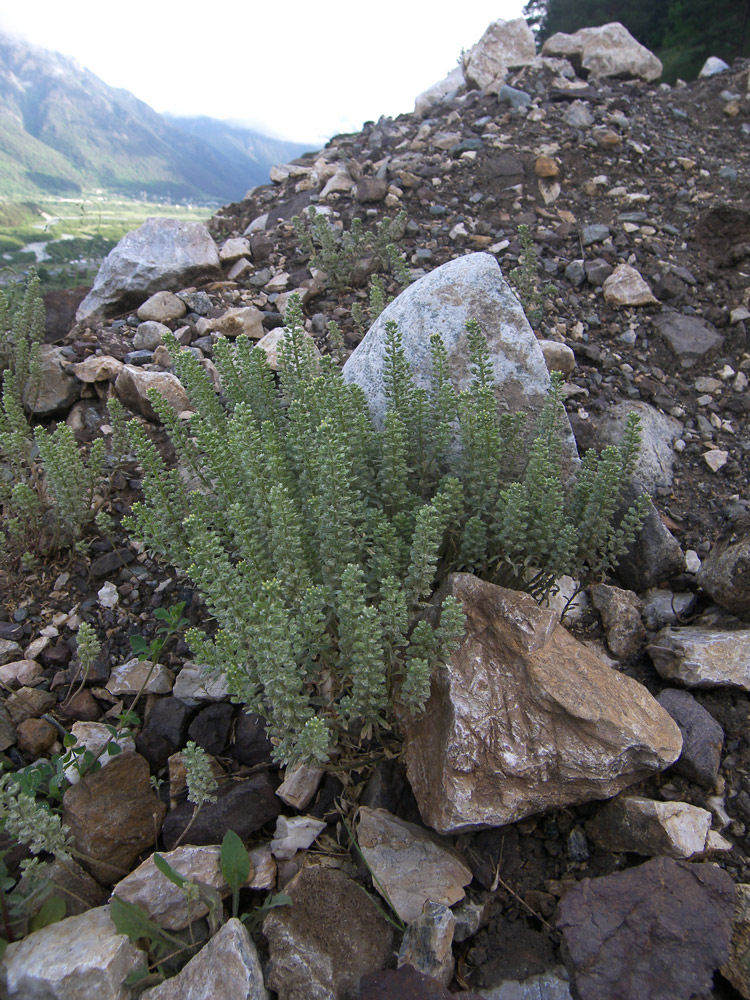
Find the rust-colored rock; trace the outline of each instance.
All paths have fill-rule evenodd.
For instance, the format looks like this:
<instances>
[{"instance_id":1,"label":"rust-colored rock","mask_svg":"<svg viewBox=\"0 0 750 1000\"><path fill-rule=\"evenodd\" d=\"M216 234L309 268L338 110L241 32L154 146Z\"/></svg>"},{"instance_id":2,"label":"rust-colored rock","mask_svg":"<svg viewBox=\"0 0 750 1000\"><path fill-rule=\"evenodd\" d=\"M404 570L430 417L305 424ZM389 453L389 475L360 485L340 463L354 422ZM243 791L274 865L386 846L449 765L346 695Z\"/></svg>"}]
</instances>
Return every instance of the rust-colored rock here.
<instances>
[{"instance_id":1,"label":"rust-colored rock","mask_svg":"<svg viewBox=\"0 0 750 1000\"><path fill-rule=\"evenodd\" d=\"M558 176L559 172L559 166L557 162L554 158L544 155L540 155L535 162L535 173L538 178L553 178Z\"/></svg>"},{"instance_id":2,"label":"rust-colored rock","mask_svg":"<svg viewBox=\"0 0 750 1000\"><path fill-rule=\"evenodd\" d=\"M453 574L439 597L451 594L461 601L467 616L466 637L447 666L437 671L425 713L405 721L407 772L424 821L442 834L512 823L528 815L590 800L607 798L652 773L666 768L678 758L683 743L678 726L640 683L612 669L559 625L553 612L540 608L530 596L491 585L468 574Z\"/></svg>"},{"instance_id":3,"label":"rust-colored rock","mask_svg":"<svg viewBox=\"0 0 750 1000\"><path fill-rule=\"evenodd\" d=\"M138 855L155 844L167 807L158 800L150 786L150 771L147 761L137 753L125 752L112 759L104 769L88 775L67 790L63 799L63 819L72 831L76 849L88 857L80 862L102 884L111 885L127 874Z\"/></svg>"}]
</instances>

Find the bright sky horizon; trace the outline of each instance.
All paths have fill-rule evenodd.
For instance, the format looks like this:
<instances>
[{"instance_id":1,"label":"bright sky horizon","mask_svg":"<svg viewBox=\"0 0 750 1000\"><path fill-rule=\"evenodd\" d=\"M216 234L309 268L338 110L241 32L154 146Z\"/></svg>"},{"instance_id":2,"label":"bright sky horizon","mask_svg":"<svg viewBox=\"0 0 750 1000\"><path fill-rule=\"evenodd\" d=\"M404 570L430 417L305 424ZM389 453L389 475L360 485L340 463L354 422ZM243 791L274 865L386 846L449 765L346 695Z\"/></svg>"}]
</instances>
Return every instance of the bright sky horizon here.
<instances>
[{"instance_id":1,"label":"bright sky horizon","mask_svg":"<svg viewBox=\"0 0 750 1000\"><path fill-rule=\"evenodd\" d=\"M262 5L251 0L224 0L213 9L195 0L129 0L128 5L108 5L98 0L38 0L0 13L0 30L72 57L111 86L125 88L158 112L241 120L264 134L319 145L336 133L359 130L365 121L412 111L415 97L454 68L462 50L476 43L492 20L521 17L524 0L471 0L463 4L450 4L442 16L420 4L391 0L366 5L332 0L323 5L301 0Z\"/></svg>"}]
</instances>

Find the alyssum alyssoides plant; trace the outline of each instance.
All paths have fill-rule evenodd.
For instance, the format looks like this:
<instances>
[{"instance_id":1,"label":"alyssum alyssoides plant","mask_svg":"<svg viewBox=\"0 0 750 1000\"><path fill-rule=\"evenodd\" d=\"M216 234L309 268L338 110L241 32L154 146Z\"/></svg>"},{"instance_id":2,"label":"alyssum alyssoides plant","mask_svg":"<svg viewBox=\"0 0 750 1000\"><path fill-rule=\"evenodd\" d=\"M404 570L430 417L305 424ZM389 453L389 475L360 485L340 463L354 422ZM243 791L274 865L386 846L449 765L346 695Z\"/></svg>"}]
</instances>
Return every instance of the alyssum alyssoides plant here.
<instances>
[{"instance_id":1,"label":"alyssum alyssoides plant","mask_svg":"<svg viewBox=\"0 0 750 1000\"><path fill-rule=\"evenodd\" d=\"M95 496L103 484L106 458L104 442L100 438L91 446L87 461L70 428L62 422L51 433L39 426L32 429L28 414L41 383L42 373L40 348L44 332L44 309L38 277L32 269L22 302L13 316L9 315L5 296L0 292L0 489L0 565L7 569L74 544L79 540L86 524L95 516ZM125 410L117 400L111 400L108 405L116 439L115 448L121 447Z\"/></svg>"},{"instance_id":2,"label":"alyssum alyssoides plant","mask_svg":"<svg viewBox=\"0 0 750 1000\"><path fill-rule=\"evenodd\" d=\"M427 700L432 669L447 658L464 631L463 611L453 599L444 600L439 621L424 614L424 603L448 571L463 568L544 595L561 573L603 573L634 538L645 510L639 503L615 529L613 517L638 449L638 429L633 420L621 447L586 459L572 494L565 498L559 472L561 380L555 377L525 471L515 482L510 477L521 460L521 418L498 416L487 344L477 324L468 324L473 384L460 395L451 385L445 348L439 336L432 338L432 391L416 389L395 324L388 325L385 383L388 407L383 431L375 431L362 390L346 383L331 358L319 358L304 330L299 302L293 299L287 314L288 335L279 350L279 390L263 353L244 338L218 341L214 355L227 405L222 405L198 360L171 340L176 370L198 412L186 427L157 393L150 397L174 444L182 470L168 469L139 425L131 425L131 442L143 469L144 501L135 505L129 527L195 581L219 627L212 638L195 629L186 636L196 658L226 675L233 697L266 717L279 762L326 761L334 746L354 746L394 721L394 712L419 712Z\"/></svg>"}]
</instances>

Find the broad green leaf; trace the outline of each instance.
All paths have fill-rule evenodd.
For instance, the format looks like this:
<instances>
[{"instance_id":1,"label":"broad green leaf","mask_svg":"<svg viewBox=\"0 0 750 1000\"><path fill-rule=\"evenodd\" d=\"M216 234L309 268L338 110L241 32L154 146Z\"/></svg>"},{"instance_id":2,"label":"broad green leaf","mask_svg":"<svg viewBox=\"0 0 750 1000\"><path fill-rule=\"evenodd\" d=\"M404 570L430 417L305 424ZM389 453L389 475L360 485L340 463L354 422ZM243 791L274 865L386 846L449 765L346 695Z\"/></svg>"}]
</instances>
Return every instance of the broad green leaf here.
<instances>
[{"instance_id":1,"label":"broad green leaf","mask_svg":"<svg viewBox=\"0 0 750 1000\"><path fill-rule=\"evenodd\" d=\"M237 891L241 886L245 884L250 876L250 860L249 855L240 838L234 831L230 830L225 835L221 844L220 861L222 875L233 892Z\"/></svg>"},{"instance_id":2,"label":"broad green leaf","mask_svg":"<svg viewBox=\"0 0 750 1000\"><path fill-rule=\"evenodd\" d=\"M41 929L63 919L66 913L66 904L65 900L59 897L51 896L45 900L40 909L30 922L30 930L33 932Z\"/></svg>"},{"instance_id":3,"label":"broad green leaf","mask_svg":"<svg viewBox=\"0 0 750 1000\"><path fill-rule=\"evenodd\" d=\"M168 953L175 943L182 948L183 942L164 931L160 926L150 919L142 908L113 895L110 904L110 916L118 933L126 935L134 943L141 939L148 939L150 950L161 955Z\"/></svg>"}]
</instances>

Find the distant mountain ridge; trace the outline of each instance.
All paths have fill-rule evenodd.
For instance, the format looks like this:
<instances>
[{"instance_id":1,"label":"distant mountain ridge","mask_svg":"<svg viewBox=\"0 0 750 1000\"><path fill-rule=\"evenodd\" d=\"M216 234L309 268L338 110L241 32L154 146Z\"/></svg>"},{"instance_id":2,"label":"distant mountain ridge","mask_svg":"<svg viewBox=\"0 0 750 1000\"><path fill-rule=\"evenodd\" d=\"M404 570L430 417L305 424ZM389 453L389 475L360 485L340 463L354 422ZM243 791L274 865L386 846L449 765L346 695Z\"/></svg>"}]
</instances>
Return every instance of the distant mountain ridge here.
<instances>
[{"instance_id":1,"label":"distant mountain ridge","mask_svg":"<svg viewBox=\"0 0 750 1000\"><path fill-rule=\"evenodd\" d=\"M0 33L0 197L20 198L82 193L95 187L123 195L227 202L241 198L248 188L267 182L270 166L300 156L310 146L276 139L208 117L184 118L161 116L126 90L111 87L70 58Z\"/></svg>"}]
</instances>

